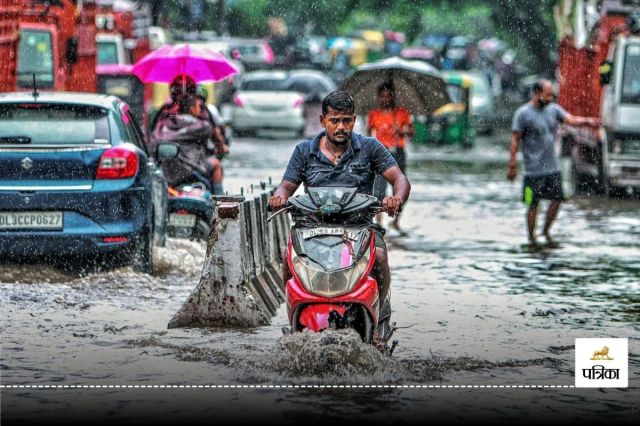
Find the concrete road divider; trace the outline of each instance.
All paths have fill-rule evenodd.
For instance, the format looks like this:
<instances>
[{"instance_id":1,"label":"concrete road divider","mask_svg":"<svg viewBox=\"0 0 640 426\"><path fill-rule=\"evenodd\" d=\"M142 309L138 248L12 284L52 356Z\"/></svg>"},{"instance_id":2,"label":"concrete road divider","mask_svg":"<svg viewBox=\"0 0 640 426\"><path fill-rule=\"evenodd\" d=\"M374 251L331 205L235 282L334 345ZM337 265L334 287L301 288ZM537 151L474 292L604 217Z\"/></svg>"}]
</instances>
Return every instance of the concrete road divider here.
<instances>
[{"instance_id":1,"label":"concrete road divider","mask_svg":"<svg viewBox=\"0 0 640 426\"><path fill-rule=\"evenodd\" d=\"M273 190L261 182L257 193L253 193L254 186L245 201L245 196L231 196L217 197L216 209L207 248L205 260L200 282L168 324L168 328L185 327L253 327L267 324L284 300L284 288L281 272L290 226L289 216L285 214L276 216L271 222L267 222L267 201Z\"/></svg>"}]
</instances>

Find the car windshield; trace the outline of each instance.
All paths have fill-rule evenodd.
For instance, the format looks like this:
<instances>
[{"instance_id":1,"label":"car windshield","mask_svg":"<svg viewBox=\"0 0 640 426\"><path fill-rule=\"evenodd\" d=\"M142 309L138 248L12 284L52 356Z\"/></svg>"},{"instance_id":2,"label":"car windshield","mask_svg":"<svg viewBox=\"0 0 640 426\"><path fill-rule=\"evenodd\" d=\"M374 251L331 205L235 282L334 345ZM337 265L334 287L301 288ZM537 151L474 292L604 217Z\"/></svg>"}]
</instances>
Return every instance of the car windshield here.
<instances>
[{"instance_id":1,"label":"car windshield","mask_svg":"<svg viewBox=\"0 0 640 426\"><path fill-rule=\"evenodd\" d=\"M33 75L35 75L37 87L44 88L54 88L54 61L52 43L52 36L49 31L39 30L23 30L20 35L18 51L17 78L17 83L19 87L25 88L32 87L33 83Z\"/></svg>"},{"instance_id":2,"label":"car windshield","mask_svg":"<svg viewBox=\"0 0 640 426\"><path fill-rule=\"evenodd\" d=\"M109 41L97 42L97 61L99 65L108 64L118 64L117 50L117 46L115 42Z\"/></svg>"},{"instance_id":3,"label":"car windshield","mask_svg":"<svg viewBox=\"0 0 640 426\"><path fill-rule=\"evenodd\" d=\"M640 44L633 44L626 47L626 55L624 63L621 98L621 103L640 104Z\"/></svg>"},{"instance_id":4,"label":"car windshield","mask_svg":"<svg viewBox=\"0 0 640 426\"><path fill-rule=\"evenodd\" d=\"M241 85L240 90L249 91L275 91L284 90L284 84L285 80L281 79L268 79L258 79L244 80Z\"/></svg>"},{"instance_id":5,"label":"car windshield","mask_svg":"<svg viewBox=\"0 0 640 426\"><path fill-rule=\"evenodd\" d=\"M239 51L243 58L253 58L251 59L260 58L264 58L265 54L261 45L251 44L240 44L234 48Z\"/></svg>"},{"instance_id":6,"label":"car windshield","mask_svg":"<svg viewBox=\"0 0 640 426\"><path fill-rule=\"evenodd\" d=\"M58 145L93 144L106 144L110 142L109 136L108 115L106 110L92 106L24 103L25 104L0 104L0 145L15 144Z\"/></svg>"}]
</instances>

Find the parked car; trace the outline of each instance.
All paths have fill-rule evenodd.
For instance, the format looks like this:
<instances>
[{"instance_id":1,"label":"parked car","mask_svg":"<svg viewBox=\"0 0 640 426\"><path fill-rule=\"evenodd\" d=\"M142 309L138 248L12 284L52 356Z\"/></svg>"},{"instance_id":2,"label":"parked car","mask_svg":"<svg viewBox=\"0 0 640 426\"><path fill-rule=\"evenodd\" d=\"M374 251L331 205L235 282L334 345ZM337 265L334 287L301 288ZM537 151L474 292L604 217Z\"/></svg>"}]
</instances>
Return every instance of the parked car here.
<instances>
[{"instance_id":1,"label":"parked car","mask_svg":"<svg viewBox=\"0 0 640 426\"><path fill-rule=\"evenodd\" d=\"M274 54L272 49L268 43L262 39L238 39L231 39L229 45L233 59L238 59L244 66L246 70L256 70L270 68L274 62ZM233 55L239 55L236 57Z\"/></svg>"},{"instance_id":2,"label":"parked car","mask_svg":"<svg viewBox=\"0 0 640 426\"><path fill-rule=\"evenodd\" d=\"M278 71L258 71L246 73L235 97L232 112L232 127L237 134L264 129L286 129L295 131L298 136L304 136L306 122L305 105L320 101L327 94L335 89L335 83L322 72L311 70L297 70L292 72Z\"/></svg>"},{"instance_id":3,"label":"parked car","mask_svg":"<svg viewBox=\"0 0 640 426\"><path fill-rule=\"evenodd\" d=\"M21 255L36 259L75 255L90 259L99 254L112 258L128 259L136 270L151 274L155 244L163 244L167 206L167 185L162 173L146 149L142 134L126 103L113 96L57 92L53 93L0 93L0 224L0 255Z\"/></svg>"}]
</instances>

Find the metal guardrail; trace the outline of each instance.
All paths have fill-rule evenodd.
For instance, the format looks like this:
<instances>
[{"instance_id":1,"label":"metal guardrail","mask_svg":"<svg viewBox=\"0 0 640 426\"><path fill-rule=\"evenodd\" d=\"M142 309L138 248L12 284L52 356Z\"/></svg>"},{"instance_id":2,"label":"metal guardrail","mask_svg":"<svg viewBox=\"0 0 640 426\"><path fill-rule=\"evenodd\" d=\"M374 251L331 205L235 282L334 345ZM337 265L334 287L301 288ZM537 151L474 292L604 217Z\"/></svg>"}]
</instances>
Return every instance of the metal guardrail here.
<instances>
[{"instance_id":1,"label":"metal guardrail","mask_svg":"<svg viewBox=\"0 0 640 426\"><path fill-rule=\"evenodd\" d=\"M267 203L269 197L274 190L261 181L256 194L251 187L252 198L245 200L244 195L216 197L217 203L200 282L180 309L169 322L169 328L208 326L252 327L267 324L284 300L284 286L282 280L282 261L286 248L290 225L288 215L279 215L267 223Z\"/></svg>"}]
</instances>

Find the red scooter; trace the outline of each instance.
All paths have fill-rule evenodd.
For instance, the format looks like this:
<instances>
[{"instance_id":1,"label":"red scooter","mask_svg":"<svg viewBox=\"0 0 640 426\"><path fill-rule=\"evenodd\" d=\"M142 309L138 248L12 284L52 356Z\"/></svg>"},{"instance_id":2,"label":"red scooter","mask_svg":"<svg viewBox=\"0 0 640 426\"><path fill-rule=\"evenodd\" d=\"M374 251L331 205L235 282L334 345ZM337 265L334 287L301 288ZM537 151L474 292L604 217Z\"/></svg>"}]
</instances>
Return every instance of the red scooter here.
<instances>
[{"instance_id":1,"label":"red scooter","mask_svg":"<svg viewBox=\"0 0 640 426\"><path fill-rule=\"evenodd\" d=\"M290 329L282 329L286 333L308 329L318 332L327 329L351 328L357 331L365 343L380 342L387 343L396 328L390 321L391 310L389 297L383 301L379 300L378 284L372 273L376 257L375 235L370 228L373 218L381 209L379 200L375 197L357 193L354 188L318 187L308 189L306 194L290 198L288 207L281 211L289 211L295 224L290 233L286 261L292 276L286 283L286 297ZM390 353L398 342L394 341Z\"/></svg>"}]
</instances>

